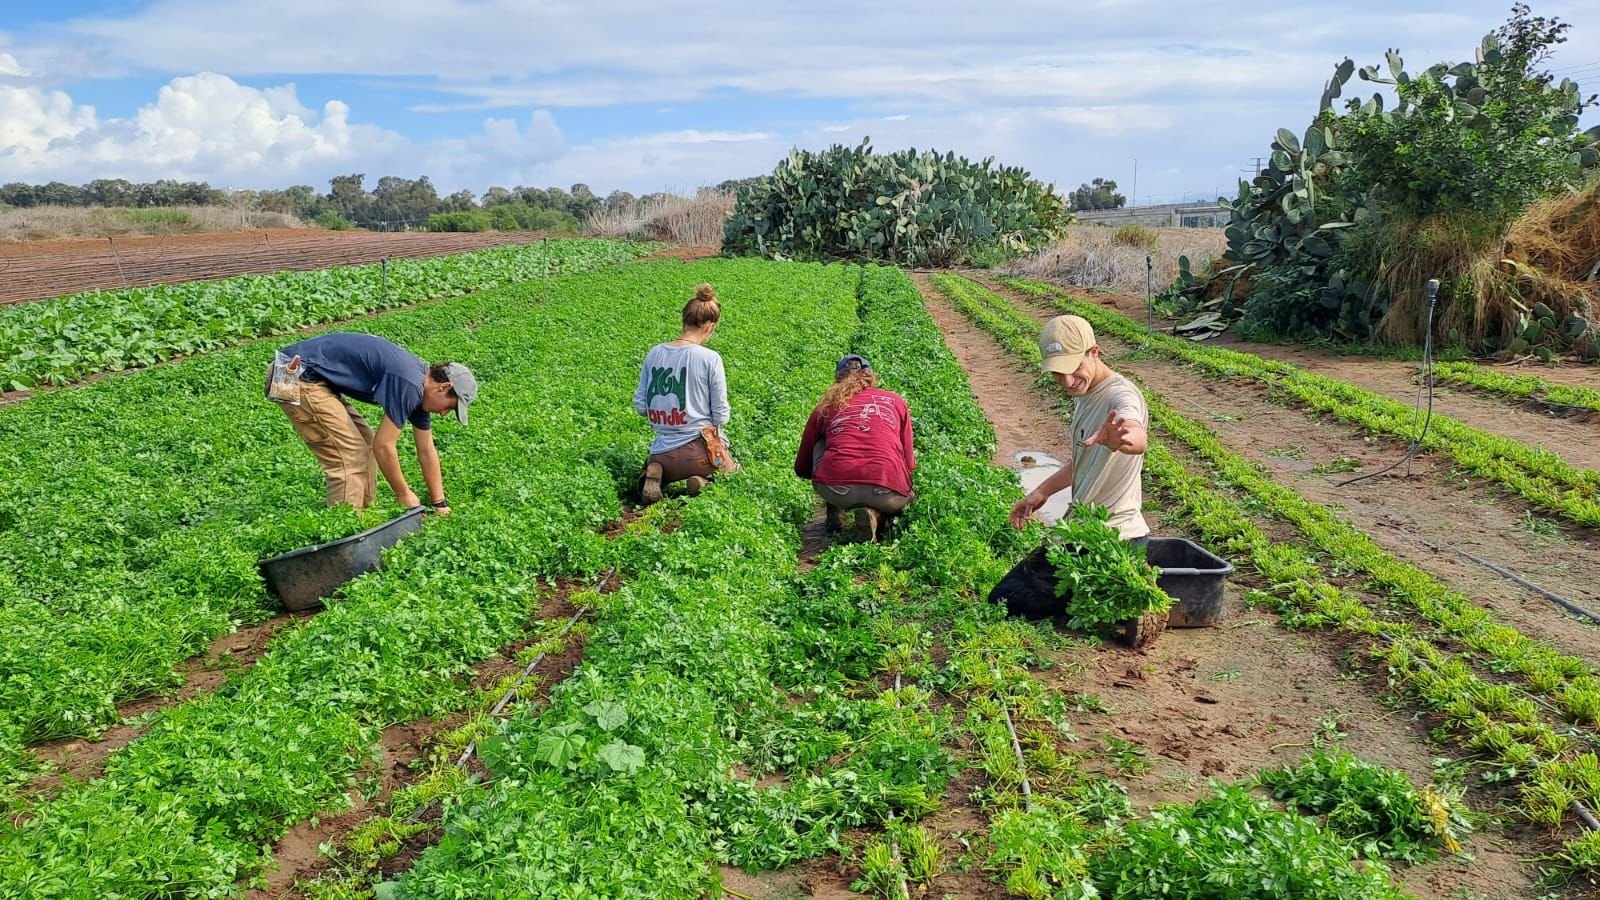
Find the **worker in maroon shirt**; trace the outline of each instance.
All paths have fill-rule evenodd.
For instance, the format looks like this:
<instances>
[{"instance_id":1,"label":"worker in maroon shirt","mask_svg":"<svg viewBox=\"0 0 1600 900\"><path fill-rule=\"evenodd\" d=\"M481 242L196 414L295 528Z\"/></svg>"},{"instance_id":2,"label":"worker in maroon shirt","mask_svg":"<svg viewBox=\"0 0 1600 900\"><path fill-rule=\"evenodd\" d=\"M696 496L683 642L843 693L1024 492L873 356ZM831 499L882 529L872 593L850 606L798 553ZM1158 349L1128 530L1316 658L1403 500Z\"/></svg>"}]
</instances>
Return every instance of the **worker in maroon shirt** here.
<instances>
[{"instance_id":1,"label":"worker in maroon shirt","mask_svg":"<svg viewBox=\"0 0 1600 900\"><path fill-rule=\"evenodd\" d=\"M812 481L816 493L827 503L829 530L844 531L844 512L855 509L855 538L865 542L875 541L891 519L903 510L913 497L911 480L915 463L911 417L905 400L896 393L878 388L876 376L866 358L851 354L836 363L835 383L829 388L809 418L795 460L795 474Z\"/></svg>"}]
</instances>

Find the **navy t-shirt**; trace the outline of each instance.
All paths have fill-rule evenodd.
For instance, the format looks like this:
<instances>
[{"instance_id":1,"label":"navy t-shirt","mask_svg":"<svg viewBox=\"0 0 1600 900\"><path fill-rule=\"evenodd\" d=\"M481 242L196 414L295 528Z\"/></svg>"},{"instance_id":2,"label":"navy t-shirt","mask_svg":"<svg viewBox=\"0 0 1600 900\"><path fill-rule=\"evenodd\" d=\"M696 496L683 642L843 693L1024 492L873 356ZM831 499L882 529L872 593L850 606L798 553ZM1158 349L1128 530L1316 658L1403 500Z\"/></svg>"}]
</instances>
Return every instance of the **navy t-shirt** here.
<instances>
[{"instance_id":1,"label":"navy t-shirt","mask_svg":"<svg viewBox=\"0 0 1600 900\"><path fill-rule=\"evenodd\" d=\"M304 380L325 383L338 394L381 406L386 417L401 426L408 421L418 430L431 430L431 415L422 408L426 367L421 359L384 338L362 333L330 333L287 346L281 351L287 356L299 355L304 363Z\"/></svg>"}]
</instances>

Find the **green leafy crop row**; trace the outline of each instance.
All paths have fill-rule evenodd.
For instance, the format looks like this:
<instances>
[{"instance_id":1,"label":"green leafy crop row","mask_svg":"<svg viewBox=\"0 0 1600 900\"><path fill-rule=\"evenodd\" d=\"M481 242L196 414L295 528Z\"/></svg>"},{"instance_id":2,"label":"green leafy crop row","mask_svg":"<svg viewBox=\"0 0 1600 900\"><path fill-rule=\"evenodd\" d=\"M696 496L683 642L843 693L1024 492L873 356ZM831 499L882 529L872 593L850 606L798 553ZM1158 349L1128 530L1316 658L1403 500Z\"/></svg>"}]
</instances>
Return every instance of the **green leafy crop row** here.
<instances>
[{"instance_id":1,"label":"green leafy crop row","mask_svg":"<svg viewBox=\"0 0 1600 900\"><path fill-rule=\"evenodd\" d=\"M1160 355L1179 360L1218 376L1257 378L1313 409L1374 431L1410 440L1416 437L1415 411L1411 407L1360 387L1304 371L1292 365L1218 347L1210 347L1163 335L1147 335L1143 327L1118 313L1071 299L1049 284L1009 279L1008 285L1053 303L1058 309L1087 318L1099 332L1130 342L1144 344ZM1460 467L1508 488L1535 505L1558 514L1579 525L1600 528L1600 472L1575 467L1552 452L1478 430L1436 412L1423 443L1424 449L1446 452Z\"/></svg>"},{"instance_id":2,"label":"green leafy crop row","mask_svg":"<svg viewBox=\"0 0 1600 900\"><path fill-rule=\"evenodd\" d=\"M1514 398L1531 398L1551 404L1593 411L1600 411L1600 390L1586 387L1550 382L1534 375L1512 373L1469 362L1438 362L1435 367L1436 380L1460 384Z\"/></svg>"},{"instance_id":3,"label":"green leafy crop row","mask_svg":"<svg viewBox=\"0 0 1600 900\"><path fill-rule=\"evenodd\" d=\"M585 271L643 256L652 246L618 241L557 239L534 244L498 248L444 257L392 260L386 266L366 265L243 276L218 280L92 292L0 307L0 391L66 384L96 373L146 366L178 357L230 347L252 337L278 334L430 299L462 295L557 274Z\"/></svg>"}]
</instances>

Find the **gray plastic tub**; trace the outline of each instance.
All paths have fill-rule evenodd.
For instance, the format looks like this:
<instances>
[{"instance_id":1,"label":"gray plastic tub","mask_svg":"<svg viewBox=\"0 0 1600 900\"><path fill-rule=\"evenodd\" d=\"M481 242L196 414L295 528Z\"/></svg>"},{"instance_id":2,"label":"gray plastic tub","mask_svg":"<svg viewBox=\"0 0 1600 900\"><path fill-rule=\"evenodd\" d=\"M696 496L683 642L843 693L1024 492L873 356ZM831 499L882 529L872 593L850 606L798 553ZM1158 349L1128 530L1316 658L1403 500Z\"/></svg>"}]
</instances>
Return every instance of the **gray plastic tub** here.
<instances>
[{"instance_id":1,"label":"gray plastic tub","mask_svg":"<svg viewBox=\"0 0 1600 900\"><path fill-rule=\"evenodd\" d=\"M317 608L325 598L351 579L379 568L381 552L421 526L424 507L416 507L387 522L362 532L324 544L309 546L261 561L258 565L269 591L278 597L289 612Z\"/></svg>"},{"instance_id":2,"label":"gray plastic tub","mask_svg":"<svg viewBox=\"0 0 1600 900\"><path fill-rule=\"evenodd\" d=\"M1177 601L1170 610L1168 627L1206 627L1216 625L1221 617L1225 580L1234 570L1234 566L1194 542L1181 538L1152 537L1147 547L1147 561L1161 570L1156 584Z\"/></svg>"}]
</instances>

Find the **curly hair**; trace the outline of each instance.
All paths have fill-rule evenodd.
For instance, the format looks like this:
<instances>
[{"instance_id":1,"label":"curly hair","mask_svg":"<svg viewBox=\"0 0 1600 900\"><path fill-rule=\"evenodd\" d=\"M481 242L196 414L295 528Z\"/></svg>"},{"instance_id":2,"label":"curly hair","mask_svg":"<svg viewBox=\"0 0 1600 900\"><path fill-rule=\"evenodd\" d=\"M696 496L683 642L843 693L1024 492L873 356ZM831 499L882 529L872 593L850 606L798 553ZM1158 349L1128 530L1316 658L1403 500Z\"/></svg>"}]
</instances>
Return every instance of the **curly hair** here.
<instances>
[{"instance_id":1,"label":"curly hair","mask_svg":"<svg viewBox=\"0 0 1600 900\"><path fill-rule=\"evenodd\" d=\"M826 414L832 414L841 410L861 391L877 387L876 373L869 369L853 369L848 371L827 389L819 404L819 409Z\"/></svg>"}]
</instances>

